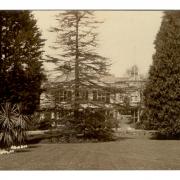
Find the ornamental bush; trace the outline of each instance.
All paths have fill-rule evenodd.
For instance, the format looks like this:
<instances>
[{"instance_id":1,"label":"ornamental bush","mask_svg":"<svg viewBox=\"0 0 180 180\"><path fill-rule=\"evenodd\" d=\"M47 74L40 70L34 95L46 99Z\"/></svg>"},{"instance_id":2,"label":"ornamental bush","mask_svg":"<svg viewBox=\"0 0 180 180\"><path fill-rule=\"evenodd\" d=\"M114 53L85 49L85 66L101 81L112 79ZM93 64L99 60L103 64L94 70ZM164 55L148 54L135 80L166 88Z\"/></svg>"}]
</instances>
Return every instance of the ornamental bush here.
<instances>
[{"instance_id":1,"label":"ornamental bush","mask_svg":"<svg viewBox=\"0 0 180 180\"><path fill-rule=\"evenodd\" d=\"M27 136L26 131L28 119L29 119L28 116L22 114L21 111L21 105L12 105L12 104L8 102L3 105L1 105L0 114L0 148L9 149L10 149L10 147L14 145L17 146L24 144Z\"/></svg>"}]
</instances>

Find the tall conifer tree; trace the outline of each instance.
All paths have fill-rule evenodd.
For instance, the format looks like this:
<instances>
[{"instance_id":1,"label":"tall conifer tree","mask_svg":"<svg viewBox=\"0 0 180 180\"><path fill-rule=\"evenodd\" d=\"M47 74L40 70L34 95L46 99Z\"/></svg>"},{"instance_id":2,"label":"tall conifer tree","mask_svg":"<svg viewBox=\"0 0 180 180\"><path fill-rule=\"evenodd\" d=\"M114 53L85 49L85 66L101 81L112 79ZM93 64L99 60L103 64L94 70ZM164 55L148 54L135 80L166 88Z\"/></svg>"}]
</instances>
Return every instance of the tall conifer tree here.
<instances>
[{"instance_id":1,"label":"tall conifer tree","mask_svg":"<svg viewBox=\"0 0 180 180\"><path fill-rule=\"evenodd\" d=\"M100 80L101 76L107 74L107 65L108 67L107 59L101 56L96 52L97 45L97 34L95 31L99 22L95 20L94 12L90 11L67 11L58 14L56 18L59 24L59 27L52 28L52 32L57 32L57 37L56 46L51 47L60 50L59 54L58 52L59 57L48 56L51 62L55 62L58 66L57 70L61 71L65 75L70 75L74 74L74 78L69 81L61 82L67 85L74 89L74 104L75 114L78 112L79 106L82 100L80 96L80 91L86 88L86 89L95 87L98 88L98 83Z\"/></svg>"},{"instance_id":2,"label":"tall conifer tree","mask_svg":"<svg viewBox=\"0 0 180 180\"><path fill-rule=\"evenodd\" d=\"M76 10L72 11L67 11L59 13L56 17L56 19L58 22L58 27L52 28L52 32L57 32L57 39L55 43L56 45L51 48L58 50L58 56L54 57L48 56L49 61L57 64L57 70L61 72L63 76L68 76L63 81L59 82L60 87L65 85L66 89L73 90L73 98L69 103L73 111L72 124L72 128L76 129L80 129L80 133L83 129L87 129L93 133L96 131L96 136L99 136L97 132L102 130L102 134L106 134L110 129L109 127L106 127L105 114L101 114L101 118L99 119L91 119L91 115L87 116L88 112L84 114L83 120L79 115L83 112L79 112L84 108L80 105L85 104L88 106L96 103L88 100L86 92L93 89L100 89L104 88L101 79L107 72L109 64L106 58L101 56L97 51L97 37L98 33L96 31L97 26L100 22L96 20L94 12L90 11L81 11ZM105 102L101 103L103 109ZM94 131L88 126L93 126ZM87 123L90 119L91 125ZM92 111L89 107L90 113L92 113ZM100 117L97 114L97 118ZM100 124L98 126L98 120ZM88 110L88 107L85 109Z\"/></svg>"},{"instance_id":3,"label":"tall conifer tree","mask_svg":"<svg viewBox=\"0 0 180 180\"><path fill-rule=\"evenodd\" d=\"M0 11L0 88L0 104L8 101L12 103L22 103L24 108L24 112L32 114L37 107L39 103L39 98L41 91L41 83L44 77L42 70L42 62L40 61L42 54L42 49L44 42L38 29L36 25L36 21L33 16L31 12L27 11Z\"/></svg>"},{"instance_id":4,"label":"tall conifer tree","mask_svg":"<svg viewBox=\"0 0 180 180\"><path fill-rule=\"evenodd\" d=\"M164 14L160 29L157 35L155 42L155 49L156 51L153 57L153 63L150 69L149 74L149 78L144 92L145 98L145 113L148 125L150 129L158 130L159 133L165 137L180 137L180 11L168 11L164 13Z\"/></svg>"}]
</instances>

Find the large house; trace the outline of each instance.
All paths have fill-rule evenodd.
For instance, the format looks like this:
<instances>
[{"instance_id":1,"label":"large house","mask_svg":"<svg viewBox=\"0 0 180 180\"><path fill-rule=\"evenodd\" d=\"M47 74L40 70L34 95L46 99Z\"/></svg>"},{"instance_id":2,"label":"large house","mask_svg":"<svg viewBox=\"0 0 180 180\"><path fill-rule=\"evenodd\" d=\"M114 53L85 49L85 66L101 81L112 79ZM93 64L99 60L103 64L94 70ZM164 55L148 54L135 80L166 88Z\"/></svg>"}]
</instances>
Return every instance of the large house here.
<instances>
[{"instance_id":1,"label":"large house","mask_svg":"<svg viewBox=\"0 0 180 180\"><path fill-rule=\"evenodd\" d=\"M140 120L139 119L143 103L142 100L142 93L143 87L146 81L137 74L132 76L122 77L116 77L112 75L105 76L101 78L101 86L104 87L100 89L96 88L86 88L80 89L79 95L80 107L82 109L90 107L93 108L98 108L105 107L107 112L111 114L115 118L120 121L122 115L128 115L132 117L134 123ZM64 113L68 113L68 111L72 109L72 102L74 97L74 93L73 89L68 86L60 84L59 87L59 79L58 81L54 81L48 84L49 91L54 92L54 96L52 93L43 93L41 96L40 106L41 114L41 119L45 119L45 112L51 113L51 118L58 120L62 117ZM64 81L66 77L61 77L60 82ZM72 77L68 77L70 79Z\"/></svg>"}]
</instances>

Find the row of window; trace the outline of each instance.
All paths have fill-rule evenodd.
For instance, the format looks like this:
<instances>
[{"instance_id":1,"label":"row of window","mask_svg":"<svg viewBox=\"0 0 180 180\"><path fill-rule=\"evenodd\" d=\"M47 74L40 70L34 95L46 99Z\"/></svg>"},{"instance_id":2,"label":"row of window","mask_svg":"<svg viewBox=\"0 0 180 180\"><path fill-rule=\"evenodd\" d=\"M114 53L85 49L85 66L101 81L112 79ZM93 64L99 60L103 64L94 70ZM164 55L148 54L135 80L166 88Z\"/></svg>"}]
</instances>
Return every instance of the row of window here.
<instances>
[{"instance_id":1,"label":"row of window","mask_svg":"<svg viewBox=\"0 0 180 180\"><path fill-rule=\"evenodd\" d=\"M92 93L92 99L93 101L97 101L101 102L110 103L110 93L108 92L106 92L95 90ZM61 90L63 91L59 91L59 95L58 98L59 102L62 102L71 101L73 96L73 92L69 90ZM80 91L78 96L79 98L79 100L88 100L90 95L90 94L87 90L85 91ZM138 102L140 100L138 95L134 96L131 96L130 99L131 102ZM124 101L124 96L120 95L119 96L119 100L117 101L122 102Z\"/></svg>"},{"instance_id":2,"label":"row of window","mask_svg":"<svg viewBox=\"0 0 180 180\"><path fill-rule=\"evenodd\" d=\"M93 96L93 101L98 101L103 102L110 103L110 94L109 92L105 92L94 90L93 93L92 98ZM59 92L58 98L59 102L63 102L72 100L73 94L73 92L69 90L63 91L64 90L60 91ZM80 91L78 96L79 98L79 100L88 100L89 98L89 92L87 91Z\"/></svg>"},{"instance_id":3,"label":"row of window","mask_svg":"<svg viewBox=\"0 0 180 180\"><path fill-rule=\"evenodd\" d=\"M59 91L59 97L58 95L59 99L59 102L69 101L72 100L72 94L73 96L72 91L65 90L67 91ZM89 95L88 91L81 91L81 93L80 91L78 95L79 99L84 100L88 100L88 93Z\"/></svg>"},{"instance_id":4,"label":"row of window","mask_svg":"<svg viewBox=\"0 0 180 180\"><path fill-rule=\"evenodd\" d=\"M140 101L140 97L137 95L133 95L135 96L130 96L130 99L128 99L132 102L136 102ZM123 102L125 97L125 96L120 95L119 98L119 102Z\"/></svg>"}]
</instances>

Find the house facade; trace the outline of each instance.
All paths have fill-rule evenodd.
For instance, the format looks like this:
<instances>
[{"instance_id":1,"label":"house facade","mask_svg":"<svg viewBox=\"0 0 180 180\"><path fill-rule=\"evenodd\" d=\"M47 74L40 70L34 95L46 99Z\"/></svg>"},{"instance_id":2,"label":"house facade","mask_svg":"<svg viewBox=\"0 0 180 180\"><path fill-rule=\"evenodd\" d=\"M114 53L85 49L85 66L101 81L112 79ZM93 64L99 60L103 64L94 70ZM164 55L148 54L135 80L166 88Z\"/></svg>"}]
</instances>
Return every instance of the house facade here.
<instances>
[{"instance_id":1,"label":"house facade","mask_svg":"<svg viewBox=\"0 0 180 180\"><path fill-rule=\"evenodd\" d=\"M104 82L103 88L99 89L100 88L84 88L80 89L79 94L80 109L91 108L99 109L104 107L108 113L118 121L121 121L121 118L124 114L132 117L134 123L140 121L140 116L143 104L143 99L142 93L144 85L146 81L136 74L136 77L116 77L112 75L102 77L102 82ZM66 85L62 86L62 85L58 87L59 82L52 82L49 89L56 89L53 96L52 93L44 93L41 95L40 108L41 113L40 118L43 119L45 118L44 112L49 112L51 115L51 119L56 119L57 121L61 121L61 118L74 108L72 102L74 99L74 93L73 89Z\"/></svg>"}]
</instances>

